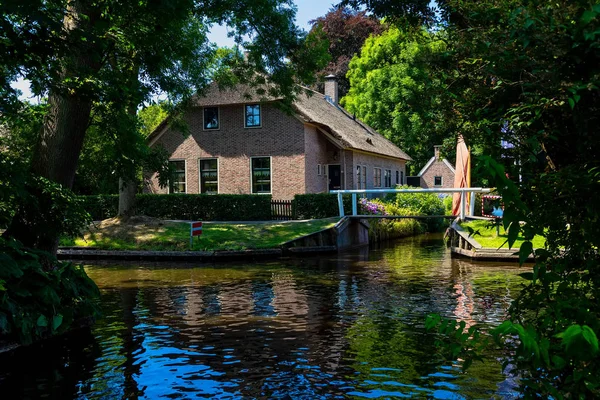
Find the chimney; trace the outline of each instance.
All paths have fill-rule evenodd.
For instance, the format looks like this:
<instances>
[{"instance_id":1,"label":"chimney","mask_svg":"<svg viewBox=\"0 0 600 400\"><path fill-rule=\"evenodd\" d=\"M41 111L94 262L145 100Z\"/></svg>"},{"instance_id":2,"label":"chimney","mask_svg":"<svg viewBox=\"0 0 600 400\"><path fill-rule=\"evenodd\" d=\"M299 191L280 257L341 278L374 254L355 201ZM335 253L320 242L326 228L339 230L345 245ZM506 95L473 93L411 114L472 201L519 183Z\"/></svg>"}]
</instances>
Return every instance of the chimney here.
<instances>
[{"instance_id":1,"label":"chimney","mask_svg":"<svg viewBox=\"0 0 600 400\"><path fill-rule=\"evenodd\" d=\"M441 145L436 145L435 144L434 149L435 160L438 161L440 160L440 151Z\"/></svg>"},{"instance_id":2,"label":"chimney","mask_svg":"<svg viewBox=\"0 0 600 400\"><path fill-rule=\"evenodd\" d=\"M337 79L335 75L332 74L325 77L325 96L331 100L329 101L337 106L339 98L338 95L338 84Z\"/></svg>"}]
</instances>

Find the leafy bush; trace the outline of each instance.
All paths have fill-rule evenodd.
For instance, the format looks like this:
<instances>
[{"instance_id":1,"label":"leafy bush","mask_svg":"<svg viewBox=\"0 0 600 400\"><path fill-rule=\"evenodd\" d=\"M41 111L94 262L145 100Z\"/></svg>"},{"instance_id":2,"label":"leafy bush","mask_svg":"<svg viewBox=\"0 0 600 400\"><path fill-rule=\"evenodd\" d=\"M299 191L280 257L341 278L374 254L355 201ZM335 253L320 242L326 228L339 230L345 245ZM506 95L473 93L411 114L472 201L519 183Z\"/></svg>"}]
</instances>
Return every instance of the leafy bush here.
<instances>
[{"instance_id":1,"label":"leafy bush","mask_svg":"<svg viewBox=\"0 0 600 400\"><path fill-rule=\"evenodd\" d=\"M419 215L445 215L445 208L441 199L434 193L398 193L388 197L389 200L393 200L398 208L413 210ZM429 219L426 224L428 232L440 231L444 226L444 219ZM408 188L406 185L400 188Z\"/></svg>"},{"instance_id":2,"label":"leafy bush","mask_svg":"<svg viewBox=\"0 0 600 400\"><path fill-rule=\"evenodd\" d=\"M86 274L82 266L76 266L71 263L58 262L46 253L25 248L15 240L7 240L0 238L0 308L0 337L26 344L36 339L63 332L71 328L74 322L87 317L96 317L100 311L96 300L99 295L98 287ZM54 267L50 269L44 268L40 260L52 259Z\"/></svg>"},{"instance_id":3,"label":"leafy bush","mask_svg":"<svg viewBox=\"0 0 600 400\"><path fill-rule=\"evenodd\" d=\"M339 216L339 208L336 194L326 193L320 193L318 194L299 194L294 196L294 214L297 219L318 219ZM351 213L352 205L351 195L344 195L343 197L344 209L346 214Z\"/></svg>"},{"instance_id":4,"label":"leafy bush","mask_svg":"<svg viewBox=\"0 0 600 400\"><path fill-rule=\"evenodd\" d=\"M119 195L91 195L89 196L79 196L82 202L83 207L91 216L92 220L102 220L116 216L118 212Z\"/></svg>"},{"instance_id":5,"label":"leafy bush","mask_svg":"<svg viewBox=\"0 0 600 400\"><path fill-rule=\"evenodd\" d=\"M224 221L238 221L271 220L271 195L237 195L221 194L217 195L195 194L170 194L166 195L142 194L136 196L135 214L165 219Z\"/></svg>"},{"instance_id":6,"label":"leafy bush","mask_svg":"<svg viewBox=\"0 0 600 400\"><path fill-rule=\"evenodd\" d=\"M446 215L452 215L452 209L453 199L453 195L451 194L449 195L444 197L442 200L443 205L445 212Z\"/></svg>"}]
</instances>

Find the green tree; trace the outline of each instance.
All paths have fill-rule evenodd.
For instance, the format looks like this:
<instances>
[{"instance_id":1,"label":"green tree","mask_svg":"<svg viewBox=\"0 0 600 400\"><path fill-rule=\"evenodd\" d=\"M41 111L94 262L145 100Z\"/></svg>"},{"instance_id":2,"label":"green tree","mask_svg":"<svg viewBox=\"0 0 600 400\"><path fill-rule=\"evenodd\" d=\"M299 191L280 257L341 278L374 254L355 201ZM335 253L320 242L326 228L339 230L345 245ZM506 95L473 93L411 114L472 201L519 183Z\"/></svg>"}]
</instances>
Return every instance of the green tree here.
<instances>
[{"instance_id":1,"label":"green tree","mask_svg":"<svg viewBox=\"0 0 600 400\"><path fill-rule=\"evenodd\" d=\"M347 96L341 100L341 104L352 113L376 129L408 153L414 160L411 164L414 174L432 157L434 145L444 144L445 153L451 158L455 147L457 127L454 119L446 118L441 96L444 82L430 61L446 50L445 32L431 33L424 30L404 30L393 26L380 35L370 37L365 43L360 54L351 61L348 76L351 86Z\"/></svg>"},{"instance_id":2,"label":"green tree","mask_svg":"<svg viewBox=\"0 0 600 400\"><path fill-rule=\"evenodd\" d=\"M148 137L167 117L169 112L167 107L165 107L164 102L158 102L145 107L138 111L138 116L140 120L141 124L141 132L144 137Z\"/></svg>"}]
</instances>

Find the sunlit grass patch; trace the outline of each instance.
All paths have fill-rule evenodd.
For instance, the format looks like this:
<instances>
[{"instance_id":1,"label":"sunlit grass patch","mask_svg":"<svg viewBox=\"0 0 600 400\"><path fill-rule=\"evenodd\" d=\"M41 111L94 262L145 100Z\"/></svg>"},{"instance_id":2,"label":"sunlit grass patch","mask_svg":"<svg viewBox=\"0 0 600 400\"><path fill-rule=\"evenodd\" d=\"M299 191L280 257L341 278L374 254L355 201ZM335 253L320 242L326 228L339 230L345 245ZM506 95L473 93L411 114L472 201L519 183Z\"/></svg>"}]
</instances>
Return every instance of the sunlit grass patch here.
<instances>
[{"instance_id":1,"label":"sunlit grass patch","mask_svg":"<svg viewBox=\"0 0 600 400\"><path fill-rule=\"evenodd\" d=\"M106 220L96 225L92 225L80 238L72 239L64 238L60 241L61 246L77 246L101 249L128 250L189 250L189 241L190 227L188 223L164 221L145 217L139 218L135 217L127 221L121 221L117 219ZM298 221L283 223L279 222L267 223L230 224L211 223L203 225L203 234L194 238L194 245L193 250L236 250L274 248L290 240L334 226L339 217L304 222Z\"/></svg>"},{"instance_id":2,"label":"sunlit grass patch","mask_svg":"<svg viewBox=\"0 0 600 400\"><path fill-rule=\"evenodd\" d=\"M463 222L460 224L465 230L470 227L476 233L471 237L484 247L489 248L508 248L508 242L507 244L508 235L501 224L498 229L493 225L492 221L482 220L473 220L475 221ZM543 248L545 244L545 238L541 236L537 235L533 238L532 243L534 248ZM513 248L519 248L525 240L520 234L512 247Z\"/></svg>"}]
</instances>

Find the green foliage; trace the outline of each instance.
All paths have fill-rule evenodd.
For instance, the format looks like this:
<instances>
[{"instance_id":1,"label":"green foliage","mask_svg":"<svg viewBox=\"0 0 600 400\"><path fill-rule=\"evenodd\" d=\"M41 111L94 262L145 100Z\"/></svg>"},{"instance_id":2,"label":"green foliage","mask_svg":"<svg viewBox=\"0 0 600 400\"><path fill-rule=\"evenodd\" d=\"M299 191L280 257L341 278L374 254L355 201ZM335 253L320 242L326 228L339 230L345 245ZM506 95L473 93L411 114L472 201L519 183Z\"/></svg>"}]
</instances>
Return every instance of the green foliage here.
<instances>
[{"instance_id":1,"label":"green foliage","mask_svg":"<svg viewBox=\"0 0 600 400\"><path fill-rule=\"evenodd\" d=\"M140 120L141 124L141 131L142 135L146 138L167 118L168 114L168 107L165 107L165 102L157 102L149 105L139 110L137 114Z\"/></svg>"},{"instance_id":2,"label":"green foliage","mask_svg":"<svg viewBox=\"0 0 600 400\"><path fill-rule=\"evenodd\" d=\"M66 331L83 318L96 317L100 311L97 302L99 291L95 284L86 274L82 266L76 266L71 263L60 263L55 260L53 269L44 268L42 261L52 257L50 255L26 248L14 240L0 239L0 309L0 338L17 341L24 344L28 344L35 340Z\"/></svg>"},{"instance_id":3,"label":"green foliage","mask_svg":"<svg viewBox=\"0 0 600 400\"><path fill-rule=\"evenodd\" d=\"M443 207L446 215L452 215L453 196L451 195L447 195L449 196L445 196L442 200Z\"/></svg>"},{"instance_id":4,"label":"green foliage","mask_svg":"<svg viewBox=\"0 0 600 400\"><path fill-rule=\"evenodd\" d=\"M424 30L413 32L393 26L380 35L370 37L365 43L359 56L355 56L350 63L348 74L351 86L347 96L341 100L341 104L358 117L377 130L409 154L413 159L413 171L418 171L433 155L433 146L443 144L443 150L449 159L453 158L456 145L456 127L453 120L446 118L444 114L449 112L441 105L441 94L443 83L440 76L429 61L446 50L446 38L444 32L430 33Z\"/></svg>"},{"instance_id":5,"label":"green foliage","mask_svg":"<svg viewBox=\"0 0 600 400\"><path fill-rule=\"evenodd\" d=\"M271 195L234 195L224 194L216 195L194 194L171 194L165 195L143 194L136 196L135 214L164 219L198 220L217 221L244 221L271 220Z\"/></svg>"},{"instance_id":6,"label":"green foliage","mask_svg":"<svg viewBox=\"0 0 600 400\"><path fill-rule=\"evenodd\" d=\"M6 157L0 152L0 166L5 167L0 169L0 226L11 223L4 235L9 236L22 229L43 229L45 233L71 236L78 235L81 228L91 221L89 214L84 209L80 199L69 190L60 185L41 177L33 178L27 174L26 169L22 162ZM16 210L28 210L26 214L18 214L15 218ZM28 246L38 245L38 242L32 241Z\"/></svg>"},{"instance_id":7,"label":"green foliage","mask_svg":"<svg viewBox=\"0 0 600 400\"><path fill-rule=\"evenodd\" d=\"M398 193L394 195L388 195L388 199L394 202L396 206L400 208L414 210L419 215L445 215L445 210L443 202L437 194L433 193ZM445 225L443 219L431 219L426 222L428 232L435 232L441 230ZM404 186L399 188L409 189L409 186Z\"/></svg>"},{"instance_id":8,"label":"green foliage","mask_svg":"<svg viewBox=\"0 0 600 400\"><path fill-rule=\"evenodd\" d=\"M78 197L81 201L82 206L90 215L94 221L115 217L118 212L118 205L119 199L118 195L92 195L88 196L80 196Z\"/></svg>"},{"instance_id":9,"label":"green foliage","mask_svg":"<svg viewBox=\"0 0 600 400\"><path fill-rule=\"evenodd\" d=\"M295 219L318 219L339 216L339 209L337 195L335 194L323 193L317 194L299 194L295 195L293 204L294 210ZM344 195L343 199L345 215L351 213L352 207L352 202L351 195Z\"/></svg>"},{"instance_id":10,"label":"green foliage","mask_svg":"<svg viewBox=\"0 0 600 400\"><path fill-rule=\"evenodd\" d=\"M413 236L427 231L427 224L414 219L376 219L369 221L369 240L372 242L380 242L386 240ZM417 210L406 208L401 208L392 203L376 199L368 201L361 201L361 213L367 214L400 215L420 215ZM377 207L374 212L371 204L376 205Z\"/></svg>"}]
</instances>

